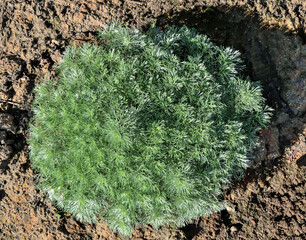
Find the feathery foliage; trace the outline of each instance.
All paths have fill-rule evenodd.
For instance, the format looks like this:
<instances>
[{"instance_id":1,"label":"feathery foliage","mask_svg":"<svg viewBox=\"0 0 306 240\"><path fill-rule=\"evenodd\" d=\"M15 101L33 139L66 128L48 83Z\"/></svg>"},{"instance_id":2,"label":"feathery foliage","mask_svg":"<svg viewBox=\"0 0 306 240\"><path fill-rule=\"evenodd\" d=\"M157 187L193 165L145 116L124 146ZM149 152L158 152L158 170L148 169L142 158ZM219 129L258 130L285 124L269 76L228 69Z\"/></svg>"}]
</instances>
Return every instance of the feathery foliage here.
<instances>
[{"instance_id":1,"label":"feathery foliage","mask_svg":"<svg viewBox=\"0 0 306 240\"><path fill-rule=\"evenodd\" d=\"M228 186L232 177L240 177L248 163L248 157L254 140L256 131L267 123L269 115L262 96L260 85L241 78L239 74L242 68L239 52L232 49L216 46L205 36L185 27L179 29L171 27L163 32L153 27L146 33L114 25L99 32L100 46L86 44L81 47L70 47L66 49L63 60L58 67L59 78L58 83L51 79L36 87L33 124L29 127L31 134L29 140L33 166L39 170L39 186L58 207L71 213L78 220L86 222L95 222L98 216L107 220L111 229L122 235L131 235L134 226L149 224L158 227L164 224L182 226L190 220L223 208L223 203L218 198L224 186Z\"/></svg>"}]
</instances>

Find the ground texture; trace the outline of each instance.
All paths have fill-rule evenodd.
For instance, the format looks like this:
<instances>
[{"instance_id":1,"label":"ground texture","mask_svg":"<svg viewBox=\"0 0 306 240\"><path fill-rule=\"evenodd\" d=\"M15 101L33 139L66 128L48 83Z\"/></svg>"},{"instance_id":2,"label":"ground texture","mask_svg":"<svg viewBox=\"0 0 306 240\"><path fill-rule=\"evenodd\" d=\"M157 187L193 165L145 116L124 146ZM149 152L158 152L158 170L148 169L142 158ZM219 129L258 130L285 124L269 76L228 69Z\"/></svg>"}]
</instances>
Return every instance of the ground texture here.
<instances>
[{"instance_id":1,"label":"ground texture","mask_svg":"<svg viewBox=\"0 0 306 240\"><path fill-rule=\"evenodd\" d=\"M116 21L145 30L155 21L158 26L165 28L169 25L195 27L201 32L207 34L215 43L233 47L241 51L246 65L246 72L253 81L261 81L264 86L264 93L269 105L275 109L274 116L270 125L258 133L261 137L255 152L254 164L248 170L242 181L234 183L232 188L225 191L224 198L228 205L227 209L205 218L200 218L180 229L165 227L157 230L147 226L135 230L131 239L306 239L305 209L306 201L305 195L306 149L306 45L306 2L302 0L208 0L204 1L188 0L115 0L111 1L101 0L66 1L60 0L2 0L0 4L0 239L121 239L107 228L107 223L100 222L94 225L76 222L68 213L59 212L35 187L35 175L28 157L27 132L29 121L32 115L31 104L34 96L32 92L35 85L47 77L56 76L54 70L65 48L69 45L78 45L88 42L94 42L96 31L109 22Z\"/></svg>"}]
</instances>

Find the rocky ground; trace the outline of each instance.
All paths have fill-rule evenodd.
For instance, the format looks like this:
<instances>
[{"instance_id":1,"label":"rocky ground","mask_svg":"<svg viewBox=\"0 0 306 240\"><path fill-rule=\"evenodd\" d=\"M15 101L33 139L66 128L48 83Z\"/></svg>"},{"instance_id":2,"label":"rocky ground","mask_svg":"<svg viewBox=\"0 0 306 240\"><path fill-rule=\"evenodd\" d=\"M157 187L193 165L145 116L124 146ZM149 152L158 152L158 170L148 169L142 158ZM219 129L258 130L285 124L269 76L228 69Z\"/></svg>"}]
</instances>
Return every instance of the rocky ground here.
<instances>
[{"instance_id":1,"label":"rocky ground","mask_svg":"<svg viewBox=\"0 0 306 240\"><path fill-rule=\"evenodd\" d=\"M270 125L258 133L261 139L254 151L256 158L242 180L234 183L232 188L225 191L224 198L228 203L228 208L209 217L197 219L181 229L174 229L166 226L157 230L147 226L135 230L132 239L299 239L306 239L305 209L306 203L305 193L306 147L306 93L306 2L302 0L203 0L133 0L77 0L73 1L53 0L1 0L0 6L0 239L121 239L113 234L102 221L95 225L78 223L68 214L57 210L35 187L35 173L31 168L31 163L28 157L27 130L32 115L31 106L34 95L32 91L36 84L51 76L56 76L54 70L65 48L69 45L77 45L95 41L96 31L111 21L117 21L145 30L155 21L158 26L165 28L169 25L196 27L200 32L207 34L216 43L233 47L241 51L246 65L246 72L253 81L262 81L267 103L275 109L274 116Z\"/></svg>"}]
</instances>

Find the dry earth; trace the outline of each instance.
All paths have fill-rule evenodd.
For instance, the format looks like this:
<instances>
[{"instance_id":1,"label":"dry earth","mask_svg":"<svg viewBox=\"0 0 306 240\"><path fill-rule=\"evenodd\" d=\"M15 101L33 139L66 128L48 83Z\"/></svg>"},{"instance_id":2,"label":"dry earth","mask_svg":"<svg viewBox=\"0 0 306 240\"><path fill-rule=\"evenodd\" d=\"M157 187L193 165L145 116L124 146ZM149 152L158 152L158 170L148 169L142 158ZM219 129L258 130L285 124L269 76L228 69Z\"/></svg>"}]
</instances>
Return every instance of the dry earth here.
<instances>
[{"instance_id":1,"label":"dry earth","mask_svg":"<svg viewBox=\"0 0 306 240\"><path fill-rule=\"evenodd\" d=\"M232 188L225 191L224 198L228 203L228 208L209 217L197 219L181 229L166 227L156 230L147 225L135 230L131 239L306 239L305 213L306 127L306 45L306 2L302 0L186 0L121 0L86 0L74 1L52 0L1 0L0 5L0 239L121 239L107 228L107 224L101 221L96 225L78 223L68 214L57 210L35 187L35 173L31 168L31 163L28 157L27 132L29 121L32 115L31 106L34 95L31 90L46 77L55 76L54 70L65 48L71 44L78 45L89 41L94 42L95 32L109 22L115 20L146 30L154 21L162 28L172 25L180 26L185 25L191 26L210 36L214 42L228 46L233 46L241 51L247 67L245 72L252 80L261 81L264 85L264 91L268 104L276 110L269 128L260 131L261 140L254 152L256 156L254 163L241 181L234 183Z\"/></svg>"}]
</instances>

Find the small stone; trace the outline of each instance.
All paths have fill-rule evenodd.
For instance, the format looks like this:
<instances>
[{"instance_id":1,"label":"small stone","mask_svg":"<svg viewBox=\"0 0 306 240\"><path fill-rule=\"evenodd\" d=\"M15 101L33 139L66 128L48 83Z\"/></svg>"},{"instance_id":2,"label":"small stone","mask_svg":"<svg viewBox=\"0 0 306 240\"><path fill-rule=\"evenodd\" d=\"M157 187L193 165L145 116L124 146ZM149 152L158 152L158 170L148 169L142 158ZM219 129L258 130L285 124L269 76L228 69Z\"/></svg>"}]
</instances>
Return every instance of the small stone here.
<instances>
[{"instance_id":1,"label":"small stone","mask_svg":"<svg viewBox=\"0 0 306 240\"><path fill-rule=\"evenodd\" d=\"M234 226L233 225L230 229L230 230L232 233L237 231L238 229Z\"/></svg>"},{"instance_id":2,"label":"small stone","mask_svg":"<svg viewBox=\"0 0 306 240\"><path fill-rule=\"evenodd\" d=\"M227 205L226 210L229 212L235 212L235 209L228 206Z\"/></svg>"}]
</instances>

